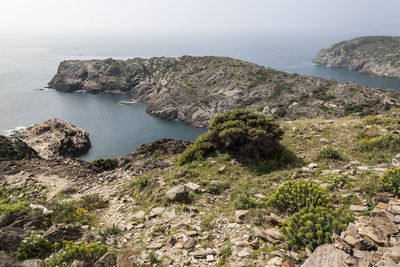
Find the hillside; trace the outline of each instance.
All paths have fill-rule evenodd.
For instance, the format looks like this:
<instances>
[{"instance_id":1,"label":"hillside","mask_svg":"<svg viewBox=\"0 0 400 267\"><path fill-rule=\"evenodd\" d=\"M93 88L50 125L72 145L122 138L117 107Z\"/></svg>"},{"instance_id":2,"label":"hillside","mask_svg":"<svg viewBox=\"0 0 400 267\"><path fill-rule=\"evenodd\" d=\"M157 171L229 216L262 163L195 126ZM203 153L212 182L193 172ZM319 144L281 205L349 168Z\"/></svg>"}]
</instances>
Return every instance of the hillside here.
<instances>
[{"instance_id":1,"label":"hillside","mask_svg":"<svg viewBox=\"0 0 400 267\"><path fill-rule=\"evenodd\" d=\"M91 266L103 255L97 266L251 266L366 266L370 264L382 266L399 263L398 253L400 249L399 222L400 208L399 191L382 183L383 174L400 167L400 113L393 109L390 114L369 117L362 119L350 116L332 120L325 117L279 122L284 132L281 144L297 157L291 164L277 168L266 162L247 164L240 163L230 154L217 152L182 165L176 165L176 159L188 146L187 141L161 140L142 146L130 155L117 159L98 162L94 165L76 159L60 158L56 161L37 158L0 162L0 180L3 189L0 195L0 249L10 253L17 250L19 242L33 233L40 236L19 245L18 259L47 258L45 266L55 266L63 261L70 263L75 260L75 266ZM274 204L274 192L285 183L290 182L310 183L314 189L307 193L309 200L330 198L329 204L338 212L342 209L351 211L350 225L341 221L348 217L334 216L340 223L333 222L325 231L337 224L336 234L324 240L330 244L332 238L334 245L297 248L285 233L290 225L302 223L293 219L296 206L289 206L283 210ZM319 238L300 232L297 236L307 244L319 244ZM54 250L49 243L71 240L63 249L49 257ZM14 262L4 254L0 254L0 261ZM30 250L29 244L36 244L37 250ZM319 234L317 229L309 232ZM291 194L282 196L289 199ZM311 227L306 222L303 227Z\"/></svg>"},{"instance_id":2,"label":"hillside","mask_svg":"<svg viewBox=\"0 0 400 267\"><path fill-rule=\"evenodd\" d=\"M331 67L341 67L363 73L387 77L400 78L400 37L380 36L369 36L367 37L361 37L350 40L337 43L326 49L322 49L313 60L314 63Z\"/></svg>"},{"instance_id":3,"label":"hillside","mask_svg":"<svg viewBox=\"0 0 400 267\"><path fill-rule=\"evenodd\" d=\"M381 114L400 103L400 92L389 90L381 90L354 83L341 83L331 80L295 74L290 74L232 58L206 56L202 57L183 56L179 58L153 58L147 59L135 58L124 61L111 59L102 60L74 61L65 61L61 63L55 76L49 83L49 87L64 92L75 92L121 94L130 95L134 100L147 103L146 112L153 116L171 120L178 120L195 126L206 127L214 116L235 108L248 108L265 114L269 116L291 120L303 117L314 118L321 116L338 117L356 113L361 115L374 114Z\"/></svg>"}]
</instances>

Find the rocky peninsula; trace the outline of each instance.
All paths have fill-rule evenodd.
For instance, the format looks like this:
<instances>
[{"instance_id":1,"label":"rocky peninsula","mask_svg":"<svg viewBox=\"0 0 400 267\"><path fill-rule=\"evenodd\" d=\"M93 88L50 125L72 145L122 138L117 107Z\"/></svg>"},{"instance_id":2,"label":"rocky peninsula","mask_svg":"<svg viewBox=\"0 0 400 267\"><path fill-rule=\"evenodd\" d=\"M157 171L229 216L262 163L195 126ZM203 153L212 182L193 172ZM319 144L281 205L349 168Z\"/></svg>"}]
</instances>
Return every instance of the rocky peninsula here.
<instances>
[{"instance_id":1,"label":"rocky peninsula","mask_svg":"<svg viewBox=\"0 0 400 267\"><path fill-rule=\"evenodd\" d=\"M214 116L235 108L248 108L278 118L290 120L302 117L315 118L320 116L339 117L354 113L361 115L376 114L383 114L400 103L400 92L391 90L381 90L354 83L342 83L331 80L296 74L291 74L232 58L206 56L202 57L185 56L177 58L156 57L148 59L136 58L124 61L111 59L101 60L75 60L65 61L61 63L56 74L48 86L62 92L76 92L116 94L130 95L134 101L147 103L146 112L153 116L170 120L178 120L199 127L207 126Z\"/></svg>"},{"instance_id":2,"label":"rocky peninsula","mask_svg":"<svg viewBox=\"0 0 400 267\"><path fill-rule=\"evenodd\" d=\"M350 40L337 43L326 49L322 49L316 56L312 62L329 67L340 67L356 71L362 73L370 74L387 77L400 78L400 37L380 36L368 36L366 37L360 37Z\"/></svg>"}]
</instances>

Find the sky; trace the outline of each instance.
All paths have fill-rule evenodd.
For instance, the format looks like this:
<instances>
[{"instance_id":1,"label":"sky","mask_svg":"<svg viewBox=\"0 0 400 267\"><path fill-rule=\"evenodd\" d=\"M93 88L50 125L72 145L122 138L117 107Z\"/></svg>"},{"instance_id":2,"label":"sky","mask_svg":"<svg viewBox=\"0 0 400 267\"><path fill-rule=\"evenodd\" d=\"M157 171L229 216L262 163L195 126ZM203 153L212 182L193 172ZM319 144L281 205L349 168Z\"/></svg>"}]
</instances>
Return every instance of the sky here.
<instances>
[{"instance_id":1,"label":"sky","mask_svg":"<svg viewBox=\"0 0 400 267\"><path fill-rule=\"evenodd\" d=\"M400 27L400 19L398 15L400 8L400 0L195 0L45 0L0 0L0 33L48 33L52 32L65 33L70 32L89 33L162 32L166 33L173 32L249 32L272 31L339 31L343 29L378 29L386 28L388 33L397 31Z\"/></svg>"}]
</instances>

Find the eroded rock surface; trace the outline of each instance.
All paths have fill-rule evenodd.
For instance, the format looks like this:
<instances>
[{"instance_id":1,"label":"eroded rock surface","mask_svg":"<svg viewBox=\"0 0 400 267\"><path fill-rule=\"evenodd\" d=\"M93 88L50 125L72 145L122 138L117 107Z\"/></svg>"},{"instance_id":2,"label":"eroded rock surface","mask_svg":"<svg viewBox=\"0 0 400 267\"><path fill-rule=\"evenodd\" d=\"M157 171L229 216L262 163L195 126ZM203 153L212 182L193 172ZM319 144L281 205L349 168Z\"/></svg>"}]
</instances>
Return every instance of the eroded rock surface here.
<instances>
[{"instance_id":1,"label":"eroded rock surface","mask_svg":"<svg viewBox=\"0 0 400 267\"><path fill-rule=\"evenodd\" d=\"M26 130L15 133L13 136L23 141L35 150L42 158L49 159L55 158L61 156L75 157L85 153L90 149L91 145L88 133L70 123L57 119L53 119L37 124L31 127Z\"/></svg>"}]
</instances>

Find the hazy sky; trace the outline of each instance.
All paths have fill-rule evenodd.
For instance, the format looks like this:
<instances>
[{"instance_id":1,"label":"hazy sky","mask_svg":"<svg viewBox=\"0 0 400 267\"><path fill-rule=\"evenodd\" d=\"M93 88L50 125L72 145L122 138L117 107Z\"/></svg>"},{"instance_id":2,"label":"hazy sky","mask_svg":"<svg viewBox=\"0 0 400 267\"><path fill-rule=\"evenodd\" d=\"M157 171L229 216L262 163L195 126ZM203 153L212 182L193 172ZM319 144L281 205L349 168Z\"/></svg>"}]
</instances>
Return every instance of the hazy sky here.
<instances>
[{"instance_id":1,"label":"hazy sky","mask_svg":"<svg viewBox=\"0 0 400 267\"><path fill-rule=\"evenodd\" d=\"M146 32L150 31L173 32L208 32L267 31L340 30L346 28L351 28L355 30L359 28L386 28L390 30L400 29L400 0L140 0L0 0L0 32L7 32Z\"/></svg>"}]
</instances>

